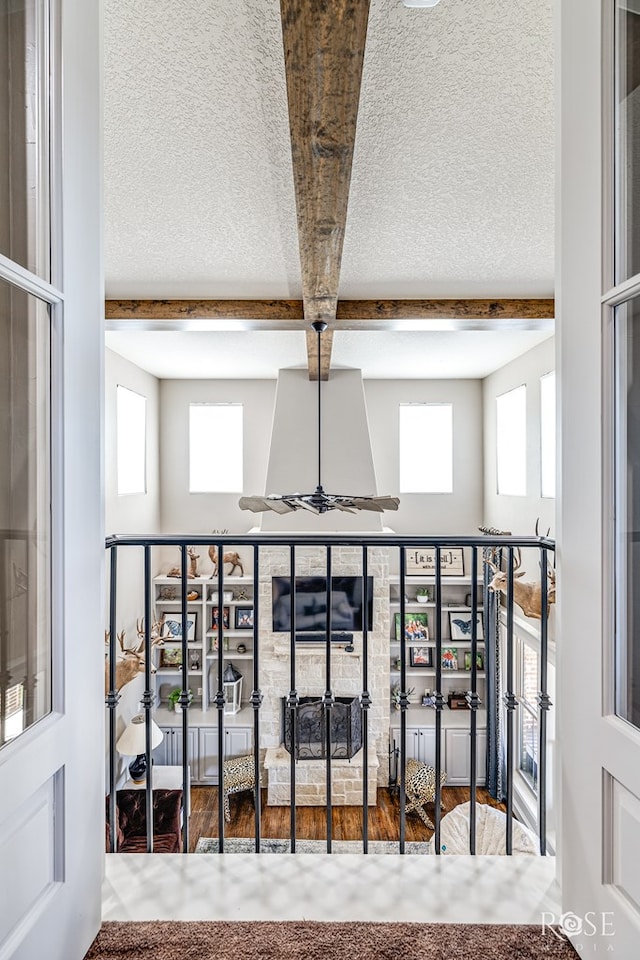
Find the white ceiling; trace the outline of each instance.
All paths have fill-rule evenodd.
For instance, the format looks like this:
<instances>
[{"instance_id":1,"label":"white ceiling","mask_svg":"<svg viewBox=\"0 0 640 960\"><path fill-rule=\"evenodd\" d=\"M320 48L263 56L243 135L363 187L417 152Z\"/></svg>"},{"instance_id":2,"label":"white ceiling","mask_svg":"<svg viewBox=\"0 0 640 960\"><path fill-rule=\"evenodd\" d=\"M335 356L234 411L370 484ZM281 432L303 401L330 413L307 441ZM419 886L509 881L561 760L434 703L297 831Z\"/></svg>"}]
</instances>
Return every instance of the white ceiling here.
<instances>
[{"instance_id":1,"label":"white ceiling","mask_svg":"<svg viewBox=\"0 0 640 960\"><path fill-rule=\"evenodd\" d=\"M342 298L553 296L553 135L552 0L442 0L434 10L407 9L397 0L372 0L340 289ZM105 243L107 296L114 297L300 297L300 279L278 0L144 0L105 0Z\"/></svg>"},{"instance_id":2,"label":"white ceiling","mask_svg":"<svg viewBox=\"0 0 640 960\"><path fill-rule=\"evenodd\" d=\"M341 367L361 368L364 379L427 379L482 378L548 337L549 332L441 332L437 333L397 332L372 333L345 331L335 335L332 356L332 368ZM254 332L250 334L223 332L133 332L107 332L106 341L108 347L160 379L275 379L279 368L306 366L306 348L304 334L295 332Z\"/></svg>"}]
</instances>

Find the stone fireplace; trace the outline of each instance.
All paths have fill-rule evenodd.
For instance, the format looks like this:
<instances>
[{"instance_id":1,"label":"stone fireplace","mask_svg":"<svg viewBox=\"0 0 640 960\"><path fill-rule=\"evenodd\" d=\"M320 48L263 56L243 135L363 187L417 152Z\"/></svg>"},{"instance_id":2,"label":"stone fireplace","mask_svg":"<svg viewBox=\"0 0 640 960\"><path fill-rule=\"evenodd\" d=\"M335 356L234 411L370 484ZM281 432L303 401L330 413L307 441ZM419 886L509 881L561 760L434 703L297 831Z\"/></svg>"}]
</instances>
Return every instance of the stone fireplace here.
<instances>
[{"instance_id":1,"label":"stone fireplace","mask_svg":"<svg viewBox=\"0 0 640 960\"><path fill-rule=\"evenodd\" d=\"M261 713L261 745L268 788L268 805L286 805L290 803L291 754L285 748L282 701L290 692L291 633L273 632L272 597L272 577L290 576L288 547L265 545L260 550L260 589L261 687L264 697ZM389 679L390 661L389 653L388 552L384 547L371 547L368 552L368 574L373 577L373 621L368 636L368 687L372 702L367 714L369 804L376 804L376 788L388 784ZM356 721L352 725L352 734L362 716L358 700L362 690L363 646L362 633L355 631L350 644L331 643L331 686L333 695L338 704L351 702ZM296 685L300 699L321 701L325 690L326 644L296 643ZM332 802L337 805L362 803L363 777L363 749L352 750L353 757L332 758ZM324 805L326 801L326 759L303 759L296 761L296 805ZM362 550L358 547L337 546L332 547L332 576L362 576ZM296 549L296 576L324 576L326 559L324 547L301 546ZM316 740L313 728L309 739Z\"/></svg>"}]
</instances>

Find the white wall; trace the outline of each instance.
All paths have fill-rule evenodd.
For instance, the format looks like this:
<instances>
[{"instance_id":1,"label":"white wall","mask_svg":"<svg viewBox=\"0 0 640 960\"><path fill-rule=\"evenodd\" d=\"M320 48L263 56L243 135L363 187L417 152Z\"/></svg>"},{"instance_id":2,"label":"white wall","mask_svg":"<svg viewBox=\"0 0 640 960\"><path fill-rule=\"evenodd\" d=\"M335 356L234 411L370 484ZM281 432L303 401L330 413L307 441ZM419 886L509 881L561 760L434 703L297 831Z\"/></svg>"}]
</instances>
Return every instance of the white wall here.
<instances>
[{"instance_id":1,"label":"white wall","mask_svg":"<svg viewBox=\"0 0 640 960\"><path fill-rule=\"evenodd\" d=\"M540 377L555 369L555 338L551 337L483 380L484 431L484 521L486 525L521 535L534 535L536 519L540 517L540 530L545 533L549 527L553 537L555 526L555 498L541 498L541 485L540 436ZM496 413L496 397L522 384L526 384L527 420L527 496L506 496L497 494Z\"/></svg>"},{"instance_id":2,"label":"white wall","mask_svg":"<svg viewBox=\"0 0 640 960\"><path fill-rule=\"evenodd\" d=\"M225 494L189 493L189 403L194 402L242 403L244 408L243 452L244 466L244 489L247 494L264 492L276 385L276 380L231 380L163 380L160 384L160 414L162 427L160 457L160 474L162 478L160 522L164 533L194 533L205 534L214 530L228 530L232 533L245 533L256 524L256 515L238 508L239 493ZM177 550L172 563L180 563ZM214 447L217 439L211 436L211 443ZM220 456L225 457L225 449L220 449ZM209 570L208 559L204 567Z\"/></svg>"},{"instance_id":3,"label":"white wall","mask_svg":"<svg viewBox=\"0 0 640 960\"><path fill-rule=\"evenodd\" d=\"M483 459L482 420L482 386L479 380L367 380L364 384L375 469L379 494L399 495L399 404L405 402L448 403L453 404L453 480L454 490L452 494L400 494L400 506L397 513L385 513L384 523L401 534L472 534L483 521L482 467ZM429 447L429 439L416 438L416 448ZM439 452L434 449L429 452L436 457Z\"/></svg>"},{"instance_id":4,"label":"white wall","mask_svg":"<svg viewBox=\"0 0 640 960\"><path fill-rule=\"evenodd\" d=\"M160 530L159 419L159 380L114 352L106 349L105 354L105 528L108 534L135 534L156 533ZM117 472L116 389L119 384L146 397L146 494L117 496ZM118 550L117 605L117 631L126 630L125 644L131 646L137 645L136 620L144 615L144 578L142 549L129 547ZM144 689L142 675L124 688L118 710L118 737L132 715L137 712L139 699Z\"/></svg>"},{"instance_id":5,"label":"white wall","mask_svg":"<svg viewBox=\"0 0 640 960\"><path fill-rule=\"evenodd\" d=\"M143 533L158 532L160 520L159 454L159 409L160 387L158 379L109 349L105 353L105 527L108 533ZM116 419L116 388L118 384L146 397L147 428L146 433L146 466L147 490L145 494L117 496Z\"/></svg>"}]
</instances>

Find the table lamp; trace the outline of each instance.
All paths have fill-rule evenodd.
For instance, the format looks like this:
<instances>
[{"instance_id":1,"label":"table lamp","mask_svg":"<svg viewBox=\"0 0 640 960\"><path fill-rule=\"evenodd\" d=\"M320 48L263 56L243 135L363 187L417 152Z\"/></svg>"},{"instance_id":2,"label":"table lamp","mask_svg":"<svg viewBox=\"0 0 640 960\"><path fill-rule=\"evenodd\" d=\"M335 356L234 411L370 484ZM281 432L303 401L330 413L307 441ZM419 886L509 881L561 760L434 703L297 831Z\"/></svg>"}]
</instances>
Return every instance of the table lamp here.
<instances>
[{"instance_id":1,"label":"table lamp","mask_svg":"<svg viewBox=\"0 0 640 960\"><path fill-rule=\"evenodd\" d=\"M116 748L120 754L135 757L129 766L129 771L132 781L137 784L144 783L146 776L146 738L145 715L141 713L132 717L116 744ZM151 746L152 750L159 746L163 739L163 733L151 718Z\"/></svg>"}]
</instances>

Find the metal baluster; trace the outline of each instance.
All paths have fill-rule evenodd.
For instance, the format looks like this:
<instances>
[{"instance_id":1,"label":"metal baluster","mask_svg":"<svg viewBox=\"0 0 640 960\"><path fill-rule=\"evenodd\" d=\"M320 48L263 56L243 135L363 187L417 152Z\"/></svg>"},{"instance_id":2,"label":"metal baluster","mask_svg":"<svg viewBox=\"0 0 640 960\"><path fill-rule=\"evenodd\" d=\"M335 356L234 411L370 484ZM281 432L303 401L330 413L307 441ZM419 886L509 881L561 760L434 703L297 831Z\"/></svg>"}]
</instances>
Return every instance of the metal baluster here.
<instances>
[{"instance_id":1,"label":"metal baluster","mask_svg":"<svg viewBox=\"0 0 640 960\"><path fill-rule=\"evenodd\" d=\"M324 710L326 754L326 789L327 853L332 853L332 808L331 755L332 746L331 735L331 727L332 711L335 701L331 687L331 633L332 619L331 615L332 593L332 559L331 546L326 544L326 678L326 687L322 702Z\"/></svg>"},{"instance_id":2,"label":"metal baluster","mask_svg":"<svg viewBox=\"0 0 640 960\"><path fill-rule=\"evenodd\" d=\"M290 730L290 835L291 853L296 853L296 765L298 746L297 713L299 702L296 686L296 642L295 638L296 628L295 545L290 543L290 576L291 580L290 597L291 606L290 619L290 690L287 702L287 709L289 710Z\"/></svg>"},{"instance_id":3,"label":"metal baluster","mask_svg":"<svg viewBox=\"0 0 640 960\"><path fill-rule=\"evenodd\" d=\"M181 675L182 688L179 699L182 711L182 756L181 760L182 770L183 800L183 853L189 853L189 811L188 807L189 789L188 736L188 710L190 706L188 674L188 649L187 570L187 548L184 544L181 550L181 612L182 616L181 641L182 656Z\"/></svg>"},{"instance_id":4,"label":"metal baluster","mask_svg":"<svg viewBox=\"0 0 640 960\"><path fill-rule=\"evenodd\" d=\"M409 704L407 693L406 662L405 605L405 586L406 552L402 546L399 550L399 572L400 626L400 696L399 700L400 710L400 824L399 850L400 854L405 854L406 826L406 783L407 723L406 714Z\"/></svg>"},{"instance_id":5,"label":"metal baluster","mask_svg":"<svg viewBox=\"0 0 640 960\"><path fill-rule=\"evenodd\" d=\"M258 854L261 848L261 798L260 775L260 724L259 715L263 700L263 696L259 686L259 589L259 570L260 556L259 545L254 546L253 603L253 686L250 703L253 709L254 723L254 775L255 779L254 796L255 820L255 849Z\"/></svg>"},{"instance_id":6,"label":"metal baluster","mask_svg":"<svg viewBox=\"0 0 640 960\"><path fill-rule=\"evenodd\" d=\"M368 554L367 547L363 545L362 552L363 600L363 662L362 675L363 691L360 698L361 710L363 758L363 853L368 853L368 794L369 790L368 771L368 712L371 706L371 699L368 687L368 634L370 626L368 617L369 603L368 562Z\"/></svg>"},{"instance_id":7,"label":"metal baluster","mask_svg":"<svg viewBox=\"0 0 640 960\"><path fill-rule=\"evenodd\" d=\"M442 729L442 712L444 705L444 698L442 692L442 594L441 571L441 546L436 544L435 551L435 619L436 640L435 657L435 683L436 687L435 698L435 802L434 839L435 853L439 856L441 852L440 833L441 809Z\"/></svg>"},{"instance_id":8,"label":"metal baluster","mask_svg":"<svg viewBox=\"0 0 640 960\"><path fill-rule=\"evenodd\" d=\"M546 804L547 776L547 718L551 703L548 693L548 551L544 547L541 551L541 615L540 638L540 666L538 702L539 714L538 775L538 823L540 850L542 856L546 855L546 819L547 815Z\"/></svg>"},{"instance_id":9,"label":"metal baluster","mask_svg":"<svg viewBox=\"0 0 640 960\"><path fill-rule=\"evenodd\" d=\"M151 547L147 543L144 548L144 612L145 616L144 627L145 688L142 700L145 716L146 793L147 852L152 854L154 829L153 818L153 790L151 713L154 697L151 686Z\"/></svg>"},{"instance_id":10,"label":"metal baluster","mask_svg":"<svg viewBox=\"0 0 640 960\"><path fill-rule=\"evenodd\" d=\"M216 544L218 561L217 575L218 579L217 588L218 613L217 626L218 655L217 659L218 669L218 685L215 700L218 715L218 836L219 840L218 853L224 853L224 831L225 827L224 812L224 754L225 750L224 739L225 730L224 725L224 712L225 698L223 684L224 663L223 656L223 635L224 605L223 601L224 553L224 547L221 540Z\"/></svg>"},{"instance_id":11,"label":"metal baluster","mask_svg":"<svg viewBox=\"0 0 640 960\"><path fill-rule=\"evenodd\" d=\"M470 822L469 826L470 854L476 854L477 767L477 711L481 702L477 692L477 654L478 634L477 625L478 617L477 588L478 560L477 547L473 547L471 553L471 609L472 629L470 658L471 656L471 688L466 697L471 712L470 719Z\"/></svg>"},{"instance_id":12,"label":"metal baluster","mask_svg":"<svg viewBox=\"0 0 640 960\"><path fill-rule=\"evenodd\" d=\"M506 821L506 855L512 855L513 811L514 740L514 725L517 700L514 694L514 608L514 560L513 547L509 546L508 551L507 592L507 646L506 669L506 691L504 697L504 703L507 711L506 720L506 772L507 776Z\"/></svg>"},{"instance_id":13,"label":"metal baluster","mask_svg":"<svg viewBox=\"0 0 640 960\"><path fill-rule=\"evenodd\" d=\"M109 612L109 691L105 701L109 712L109 815L110 837L110 852L117 852L116 803L116 773L117 767L116 744L116 708L121 696L116 689L116 652L117 574L117 547L113 545L110 549Z\"/></svg>"}]
</instances>

